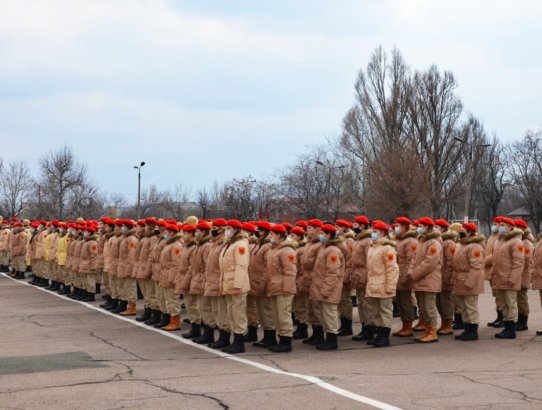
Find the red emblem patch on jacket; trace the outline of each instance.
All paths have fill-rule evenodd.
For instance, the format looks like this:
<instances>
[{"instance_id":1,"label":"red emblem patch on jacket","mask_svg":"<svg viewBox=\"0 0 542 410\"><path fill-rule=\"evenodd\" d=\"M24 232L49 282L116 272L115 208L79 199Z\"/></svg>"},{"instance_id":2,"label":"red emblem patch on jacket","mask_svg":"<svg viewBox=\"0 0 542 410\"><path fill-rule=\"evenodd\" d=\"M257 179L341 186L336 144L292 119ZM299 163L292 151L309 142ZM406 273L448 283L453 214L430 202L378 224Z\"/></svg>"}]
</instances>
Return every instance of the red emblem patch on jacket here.
<instances>
[{"instance_id":1,"label":"red emblem patch on jacket","mask_svg":"<svg viewBox=\"0 0 542 410\"><path fill-rule=\"evenodd\" d=\"M475 250L473 253L474 258L479 258L481 256L481 252L479 250Z\"/></svg>"},{"instance_id":2,"label":"red emblem patch on jacket","mask_svg":"<svg viewBox=\"0 0 542 410\"><path fill-rule=\"evenodd\" d=\"M417 248L416 244L412 244L410 248L412 252L416 252Z\"/></svg>"},{"instance_id":3,"label":"red emblem patch on jacket","mask_svg":"<svg viewBox=\"0 0 542 410\"><path fill-rule=\"evenodd\" d=\"M292 263L296 262L295 261L295 254L289 254L288 257L289 261Z\"/></svg>"},{"instance_id":4,"label":"red emblem patch on jacket","mask_svg":"<svg viewBox=\"0 0 542 410\"><path fill-rule=\"evenodd\" d=\"M136 247L134 246L136 246L134 242L130 242L132 243L129 243L129 248L132 249Z\"/></svg>"},{"instance_id":5,"label":"red emblem patch on jacket","mask_svg":"<svg viewBox=\"0 0 542 410\"><path fill-rule=\"evenodd\" d=\"M521 244L517 246L519 247L517 248L520 253L523 253L524 251L524 246Z\"/></svg>"},{"instance_id":6,"label":"red emblem patch on jacket","mask_svg":"<svg viewBox=\"0 0 542 410\"><path fill-rule=\"evenodd\" d=\"M96 252L97 250L97 246L95 245L91 245L90 249L91 249L92 252Z\"/></svg>"},{"instance_id":7,"label":"red emblem patch on jacket","mask_svg":"<svg viewBox=\"0 0 542 410\"><path fill-rule=\"evenodd\" d=\"M454 255L455 253L455 248L450 248L449 251L450 254Z\"/></svg>"},{"instance_id":8,"label":"red emblem patch on jacket","mask_svg":"<svg viewBox=\"0 0 542 410\"><path fill-rule=\"evenodd\" d=\"M433 246L432 245L429 249L429 253L432 257L433 256L437 254L437 249Z\"/></svg>"},{"instance_id":9,"label":"red emblem patch on jacket","mask_svg":"<svg viewBox=\"0 0 542 410\"><path fill-rule=\"evenodd\" d=\"M531 250L527 247L525 247L525 251L524 249L525 255L529 255L530 251Z\"/></svg>"},{"instance_id":10,"label":"red emblem patch on jacket","mask_svg":"<svg viewBox=\"0 0 542 410\"><path fill-rule=\"evenodd\" d=\"M394 255L393 253L388 253L387 256L386 255L388 261L391 262L393 261L395 256Z\"/></svg>"},{"instance_id":11,"label":"red emblem patch on jacket","mask_svg":"<svg viewBox=\"0 0 542 410\"><path fill-rule=\"evenodd\" d=\"M238 249L240 255L245 255L246 251L246 248L242 246L238 248Z\"/></svg>"},{"instance_id":12,"label":"red emblem patch on jacket","mask_svg":"<svg viewBox=\"0 0 542 410\"><path fill-rule=\"evenodd\" d=\"M338 256L336 255L331 255L330 258L330 262L333 264L337 263L338 259Z\"/></svg>"},{"instance_id":13,"label":"red emblem patch on jacket","mask_svg":"<svg viewBox=\"0 0 542 410\"><path fill-rule=\"evenodd\" d=\"M181 249L178 247L176 247L175 250L175 254L178 255L181 253Z\"/></svg>"}]
</instances>

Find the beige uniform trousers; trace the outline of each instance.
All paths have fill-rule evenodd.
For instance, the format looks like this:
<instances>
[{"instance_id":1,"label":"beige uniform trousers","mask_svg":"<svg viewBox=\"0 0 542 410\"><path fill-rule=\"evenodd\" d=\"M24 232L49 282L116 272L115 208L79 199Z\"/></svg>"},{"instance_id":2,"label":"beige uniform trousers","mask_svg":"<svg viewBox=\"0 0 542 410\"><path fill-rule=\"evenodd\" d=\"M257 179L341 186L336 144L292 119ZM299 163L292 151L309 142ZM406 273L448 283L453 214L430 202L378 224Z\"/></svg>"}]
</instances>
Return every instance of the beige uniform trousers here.
<instances>
[{"instance_id":1,"label":"beige uniform trousers","mask_svg":"<svg viewBox=\"0 0 542 410\"><path fill-rule=\"evenodd\" d=\"M164 294L163 289L159 284L159 282L157 282L153 281L155 289L155 292L157 304L157 309L161 311L162 313L166 313L166 302Z\"/></svg>"},{"instance_id":2,"label":"beige uniform trousers","mask_svg":"<svg viewBox=\"0 0 542 410\"><path fill-rule=\"evenodd\" d=\"M352 315L353 311L351 295L351 289L343 287L341 293L341 298L338 307L339 316L348 320L352 320Z\"/></svg>"},{"instance_id":3,"label":"beige uniform trousers","mask_svg":"<svg viewBox=\"0 0 542 410\"><path fill-rule=\"evenodd\" d=\"M367 297L366 300L367 303L370 307L370 311L374 316L370 320L375 326L380 327L391 328L393 319L393 298L377 298Z\"/></svg>"},{"instance_id":4,"label":"beige uniform trousers","mask_svg":"<svg viewBox=\"0 0 542 410\"><path fill-rule=\"evenodd\" d=\"M26 269L25 256L24 255L13 257L12 266L16 271L21 272L25 272Z\"/></svg>"},{"instance_id":5,"label":"beige uniform trousers","mask_svg":"<svg viewBox=\"0 0 542 410\"><path fill-rule=\"evenodd\" d=\"M247 297L247 315L248 325L252 327L258 327L259 323L257 309L257 305L256 298L258 297L248 294Z\"/></svg>"},{"instance_id":6,"label":"beige uniform trousers","mask_svg":"<svg viewBox=\"0 0 542 410\"><path fill-rule=\"evenodd\" d=\"M155 289L154 284L151 279L136 279L144 299L144 306L148 308L155 309L152 305L151 299Z\"/></svg>"},{"instance_id":7,"label":"beige uniform trousers","mask_svg":"<svg viewBox=\"0 0 542 410\"><path fill-rule=\"evenodd\" d=\"M309 296L308 292L299 292L294 296L293 303L293 312L296 318L300 323L304 324L308 324L309 322L308 309L309 311Z\"/></svg>"},{"instance_id":8,"label":"beige uniform trousers","mask_svg":"<svg viewBox=\"0 0 542 410\"><path fill-rule=\"evenodd\" d=\"M370 321L376 316L376 312L373 311L373 306L367 303L366 293L366 289L357 289L356 292L358 300L358 313L360 318L360 322L365 325L376 325Z\"/></svg>"},{"instance_id":9,"label":"beige uniform trousers","mask_svg":"<svg viewBox=\"0 0 542 410\"><path fill-rule=\"evenodd\" d=\"M415 292L418 304L419 310L423 315L425 322L429 324L434 327L437 327L438 319L438 313L436 305L436 299L437 293L433 292L424 292L418 291Z\"/></svg>"},{"instance_id":10,"label":"beige uniform trousers","mask_svg":"<svg viewBox=\"0 0 542 410\"><path fill-rule=\"evenodd\" d=\"M270 301L274 326L277 332L278 336L292 337L293 333L293 325L291 313L293 299L294 295L292 294L285 296L276 296L270 297Z\"/></svg>"},{"instance_id":11,"label":"beige uniform trousers","mask_svg":"<svg viewBox=\"0 0 542 410\"><path fill-rule=\"evenodd\" d=\"M231 332L229 323L228 319L227 304L225 296L212 296L211 299L213 320L214 320L219 330L225 331L229 333Z\"/></svg>"},{"instance_id":12,"label":"beige uniform trousers","mask_svg":"<svg viewBox=\"0 0 542 410\"><path fill-rule=\"evenodd\" d=\"M396 290L396 301L400 314L401 320L405 322L412 322L415 320L414 311L414 305L412 299L412 290Z\"/></svg>"},{"instance_id":13,"label":"beige uniform trousers","mask_svg":"<svg viewBox=\"0 0 542 410\"><path fill-rule=\"evenodd\" d=\"M246 334L248 324L246 312L246 307L247 293L242 293L238 295L227 295L226 298L228 317L229 324L230 328L234 333L239 334Z\"/></svg>"},{"instance_id":14,"label":"beige uniform trousers","mask_svg":"<svg viewBox=\"0 0 542 410\"><path fill-rule=\"evenodd\" d=\"M505 321L512 321L516 322L518 317L518 291L514 290L509 290L497 289L497 294L503 302L503 306L502 310L503 316Z\"/></svg>"},{"instance_id":15,"label":"beige uniform trousers","mask_svg":"<svg viewBox=\"0 0 542 410\"><path fill-rule=\"evenodd\" d=\"M201 324L201 314L198 303L198 295L183 294L183 298L189 321L194 324Z\"/></svg>"},{"instance_id":16,"label":"beige uniform trousers","mask_svg":"<svg viewBox=\"0 0 542 410\"><path fill-rule=\"evenodd\" d=\"M529 316L530 311L529 306L528 293L528 289L524 288L523 288L518 291L517 296L518 314L524 316Z\"/></svg>"},{"instance_id":17,"label":"beige uniform trousers","mask_svg":"<svg viewBox=\"0 0 542 410\"><path fill-rule=\"evenodd\" d=\"M464 323L475 324L479 323L478 297L478 295L474 295L462 296L456 295L454 297L457 304L461 311L462 318Z\"/></svg>"},{"instance_id":18,"label":"beige uniform trousers","mask_svg":"<svg viewBox=\"0 0 542 410\"><path fill-rule=\"evenodd\" d=\"M107 272L103 271L101 273L102 282L104 287L104 290L105 294L110 295L111 295L111 291L110 284L109 275Z\"/></svg>"},{"instance_id":19,"label":"beige uniform trousers","mask_svg":"<svg viewBox=\"0 0 542 410\"><path fill-rule=\"evenodd\" d=\"M0 251L0 265L5 266L9 266L9 256L7 251Z\"/></svg>"},{"instance_id":20,"label":"beige uniform trousers","mask_svg":"<svg viewBox=\"0 0 542 410\"><path fill-rule=\"evenodd\" d=\"M118 278L116 275L110 274L108 272L110 290L110 294L113 299L119 299L118 284Z\"/></svg>"},{"instance_id":21,"label":"beige uniform trousers","mask_svg":"<svg viewBox=\"0 0 542 410\"><path fill-rule=\"evenodd\" d=\"M90 293L95 293L96 289L96 282L97 274L92 273L94 274L84 274L84 290L85 290Z\"/></svg>"},{"instance_id":22,"label":"beige uniform trousers","mask_svg":"<svg viewBox=\"0 0 542 410\"><path fill-rule=\"evenodd\" d=\"M504 303L501 297L498 293L497 290L492 288L492 293L495 299L495 303L496 307L497 310L502 311L504 304Z\"/></svg>"},{"instance_id":23,"label":"beige uniform trousers","mask_svg":"<svg viewBox=\"0 0 542 410\"><path fill-rule=\"evenodd\" d=\"M181 311L181 301L178 294L175 293L175 287L169 287L167 288L161 287L161 291L165 302L166 308L166 312L172 316L176 316L180 315Z\"/></svg>"},{"instance_id":24,"label":"beige uniform trousers","mask_svg":"<svg viewBox=\"0 0 542 410\"><path fill-rule=\"evenodd\" d=\"M201 317L202 324L209 326L214 329L216 326L216 322L214 319L212 312L212 303L211 298L203 295L197 295L197 299L198 307Z\"/></svg>"},{"instance_id":25,"label":"beige uniform trousers","mask_svg":"<svg viewBox=\"0 0 542 410\"><path fill-rule=\"evenodd\" d=\"M454 316L454 304L451 291L443 291L439 293L438 292L436 301L437 307L438 312L442 320L452 320Z\"/></svg>"},{"instance_id":26,"label":"beige uniform trousers","mask_svg":"<svg viewBox=\"0 0 542 410\"><path fill-rule=\"evenodd\" d=\"M330 303L318 301L311 301L314 309L315 314L318 318L323 327L325 333L332 333L337 334L339 328L338 311L337 304Z\"/></svg>"}]
</instances>

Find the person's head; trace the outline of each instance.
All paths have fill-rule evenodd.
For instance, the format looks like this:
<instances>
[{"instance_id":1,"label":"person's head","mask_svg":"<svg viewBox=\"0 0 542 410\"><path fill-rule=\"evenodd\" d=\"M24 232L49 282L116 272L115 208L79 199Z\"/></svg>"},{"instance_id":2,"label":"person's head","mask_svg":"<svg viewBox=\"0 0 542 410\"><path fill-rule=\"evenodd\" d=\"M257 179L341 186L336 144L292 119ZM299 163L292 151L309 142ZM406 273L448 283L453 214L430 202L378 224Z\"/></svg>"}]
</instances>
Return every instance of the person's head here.
<instances>
[{"instance_id":1,"label":"person's head","mask_svg":"<svg viewBox=\"0 0 542 410\"><path fill-rule=\"evenodd\" d=\"M405 217L397 217L395 220L396 225L394 228L394 233L397 235L405 233L410 230L410 226L412 223L409 218Z\"/></svg>"},{"instance_id":2,"label":"person's head","mask_svg":"<svg viewBox=\"0 0 542 410\"><path fill-rule=\"evenodd\" d=\"M228 225L225 230L225 238L230 239L234 237L239 234L242 229L242 223L236 219L232 219L228 221Z\"/></svg>"},{"instance_id":3,"label":"person's head","mask_svg":"<svg viewBox=\"0 0 542 410\"><path fill-rule=\"evenodd\" d=\"M352 228L355 233L359 233L365 231L369 229L370 223L367 217L363 215L359 216L358 216L354 219L353 228Z\"/></svg>"},{"instance_id":4,"label":"person's head","mask_svg":"<svg viewBox=\"0 0 542 410\"><path fill-rule=\"evenodd\" d=\"M183 239L186 241L194 239L195 237L196 226L194 225L184 225L182 229L183 229Z\"/></svg>"},{"instance_id":5,"label":"person's head","mask_svg":"<svg viewBox=\"0 0 542 410\"><path fill-rule=\"evenodd\" d=\"M371 240L376 241L384 237L388 237L389 227L383 221L379 220L373 220L371 226L372 229L371 234Z\"/></svg>"},{"instance_id":6,"label":"person's head","mask_svg":"<svg viewBox=\"0 0 542 410\"><path fill-rule=\"evenodd\" d=\"M221 218L214 220L211 232L211 235L215 238L220 238L224 235L225 229L228 225L226 220Z\"/></svg>"},{"instance_id":7,"label":"person's head","mask_svg":"<svg viewBox=\"0 0 542 410\"><path fill-rule=\"evenodd\" d=\"M273 245L277 245L283 242L286 238L288 234L287 229L282 225L274 225L271 229L270 234L269 232L270 241Z\"/></svg>"},{"instance_id":8,"label":"person's head","mask_svg":"<svg viewBox=\"0 0 542 410\"><path fill-rule=\"evenodd\" d=\"M513 220L511 218L505 217L500 217L499 228L499 233L501 234L505 234L510 232L515 228L515 224Z\"/></svg>"},{"instance_id":9,"label":"person's head","mask_svg":"<svg viewBox=\"0 0 542 410\"><path fill-rule=\"evenodd\" d=\"M460 232L460 236L463 237L469 237L476 236L478 231L477 226L473 223L471 222L467 222L462 224L462 228Z\"/></svg>"},{"instance_id":10,"label":"person's head","mask_svg":"<svg viewBox=\"0 0 542 410\"><path fill-rule=\"evenodd\" d=\"M319 238L320 234L320 228L322 227L323 223L321 220L317 219L312 219L308 221L307 222L308 226L307 227L307 235L310 240L313 240Z\"/></svg>"},{"instance_id":11,"label":"person's head","mask_svg":"<svg viewBox=\"0 0 542 410\"><path fill-rule=\"evenodd\" d=\"M446 220L442 219L438 219L434 221L435 223L435 229L442 233L443 233L448 229L449 225L449 224Z\"/></svg>"},{"instance_id":12,"label":"person's head","mask_svg":"<svg viewBox=\"0 0 542 410\"><path fill-rule=\"evenodd\" d=\"M327 223L325 223L321 226L320 231L320 239L322 242L326 242L330 240L332 240L336 238L336 229L334 225Z\"/></svg>"},{"instance_id":13,"label":"person's head","mask_svg":"<svg viewBox=\"0 0 542 410\"><path fill-rule=\"evenodd\" d=\"M303 241L305 234L304 229L298 226L294 226L296 227L293 227L290 233L290 235L293 240L298 242Z\"/></svg>"},{"instance_id":14,"label":"person's head","mask_svg":"<svg viewBox=\"0 0 542 410\"><path fill-rule=\"evenodd\" d=\"M419 235L424 235L428 233L433 231L434 227L434 223L432 219L428 217L423 217L418 219L417 227L417 231Z\"/></svg>"},{"instance_id":15,"label":"person's head","mask_svg":"<svg viewBox=\"0 0 542 410\"><path fill-rule=\"evenodd\" d=\"M196 227L195 236L196 240L200 241L201 240L208 236L210 231L212 227L208 222L202 220L202 221L198 222L198 224Z\"/></svg>"}]
</instances>

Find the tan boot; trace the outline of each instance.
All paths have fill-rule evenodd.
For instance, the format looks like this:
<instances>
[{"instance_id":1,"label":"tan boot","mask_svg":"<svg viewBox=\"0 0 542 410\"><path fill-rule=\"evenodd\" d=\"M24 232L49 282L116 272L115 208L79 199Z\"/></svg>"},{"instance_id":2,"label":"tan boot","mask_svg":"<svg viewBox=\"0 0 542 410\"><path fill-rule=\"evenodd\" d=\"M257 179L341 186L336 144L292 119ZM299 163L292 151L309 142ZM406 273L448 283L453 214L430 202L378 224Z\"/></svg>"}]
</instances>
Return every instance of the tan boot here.
<instances>
[{"instance_id":1,"label":"tan boot","mask_svg":"<svg viewBox=\"0 0 542 410\"><path fill-rule=\"evenodd\" d=\"M412 327L412 321L403 321L402 324L402 329L393 333L393 336L402 337L409 337L413 335L414 333Z\"/></svg>"},{"instance_id":2,"label":"tan boot","mask_svg":"<svg viewBox=\"0 0 542 410\"><path fill-rule=\"evenodd\" d=\"M132 316L136 315L136 304L132 302L129 302L126 310L120 313L123 316Z\"/></svg>"},{"instance_id":3,"label":"tan boot","mask_svg":"<svg viewBox=\"0 0 542 410\"><path fill-rule=\"evenodd\" d=\"M429 324L426 324L426 328L428 329L425 336L420 339L419 340L420 343L427 343L438 342L438 338L436 330L436 327L433 326Z\"/></svg>"},{"instance_id":4,"label":"tan boot","mask_svg":"<svg viewBox=\"0 0 542 410\"><path fill-rule=\"evenodd\" d=\"M169 331L173 331L180 330L181 328L180 319L180 315L172 315L170 318L170 323L167 325L161 328L162 330Z\"/></svg>"},{"instance_id":5,"label":"tan boot","mask_svg":"<svg viewBox=\"0 0 542 410\"><path fill-rule=\"evenodd\" d=\"M444 319L442 322L441 327L438 329L437 334L440 335L451 335L453 334L452 323L452 319Z\"/></svg>"},{"instance_id":6,"label":"tan boot","mask_svg":"<svg viewBox=\"0 0 542 410\"><path fill-rule=\"evenodd\" d=\"M419 319L415 326L414 324L413 330L416 331L425 331L426 328L426 324L424 320L423 314L420 311L419 315Z\"/></svg>"},{"instance_id":7,"label":"tan boot","mask_svg":"<svg viewBox=\"0 0 542 410\"><path fill-rule=\"evenodd\" d=\"M423 333L418 336L414 337L415 342L416 341L420 341L423 338L427 336L429 329L428 325L427 327L426 325Z\"/></svg>"}]
</instances>

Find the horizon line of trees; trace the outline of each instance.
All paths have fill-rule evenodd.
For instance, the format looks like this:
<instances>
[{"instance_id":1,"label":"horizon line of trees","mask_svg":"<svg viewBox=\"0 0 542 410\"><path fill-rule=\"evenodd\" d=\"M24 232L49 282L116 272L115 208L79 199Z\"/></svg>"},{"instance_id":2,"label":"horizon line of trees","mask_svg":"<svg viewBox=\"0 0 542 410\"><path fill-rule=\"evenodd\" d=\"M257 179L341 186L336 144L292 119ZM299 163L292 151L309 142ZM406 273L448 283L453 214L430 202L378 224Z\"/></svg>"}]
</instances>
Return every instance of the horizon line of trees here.
<instances>
[{"instance_id":1,"label":"horizon line of trees","mask_svg":"<svg viewBox=\"0 0 542 410\"><path fill-rule=\"evenodd\" d=\"M504 142L495 134L489 135L480 119L465 111L456 91L457 83L451 71L440 71L435 64L422 71L414 70L405 62L399 50L394 49L388 54L379 46L371 56L368 65L359 71L354 85L355 101L343 117L339 134L297 156L294 161L265 180L258 180L249 175L192 191L181 184L162 190L152 184L141 191L141 215L181 219L192 213L204 218L220 216L245 220L259 219L288 220L307 218L333 219L363 214L388 221L399 215L414 217L425 215L453 220L463 219L464 213L489 225L493 217L523 207L537 233L542 219L542 130L528 130L520 141ZM89 179L86 166L80 163L72 148L67 145L43 156L39 162L39 176L33 177L25 161L19 160L4 164L0 158L0 213L6 217L24 215L31 218L64 219L81 216L95 218L121 210L124 217L137 217L136 210L124 195L102 193L97 184Z\"/></svg>"}]
</instances>

